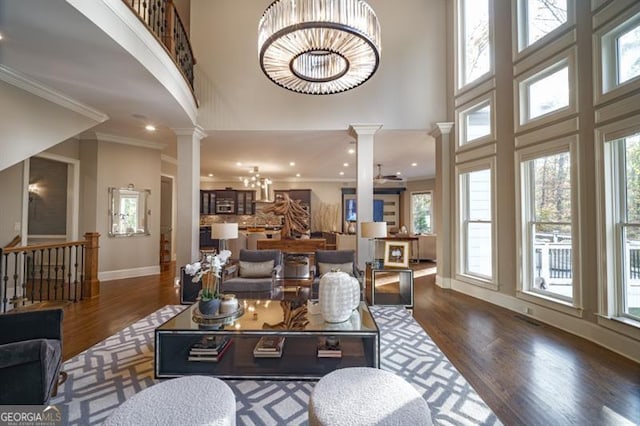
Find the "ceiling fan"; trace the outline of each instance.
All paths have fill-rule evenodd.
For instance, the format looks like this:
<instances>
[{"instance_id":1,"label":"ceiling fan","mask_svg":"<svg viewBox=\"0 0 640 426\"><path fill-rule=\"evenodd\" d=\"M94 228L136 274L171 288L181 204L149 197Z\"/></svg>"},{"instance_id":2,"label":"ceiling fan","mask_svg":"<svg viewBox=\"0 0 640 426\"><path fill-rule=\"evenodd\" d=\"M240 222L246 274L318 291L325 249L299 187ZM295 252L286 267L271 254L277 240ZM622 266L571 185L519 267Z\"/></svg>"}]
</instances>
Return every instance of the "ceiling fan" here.
<instances>
[{"instance_id":1,"label":"ceiling fan","mask_svg":"<svg viewBox=\"0 0 640 426\"><path fill-rule=\"evenodd\" d=\"M373 182L376 184L383 184L387 182L388 181L404 181L402 180L404 179L399 176L395 175L382 175L381 166L382 168L381 164L377 164L378 170L378 174L373 178Z\"/></svg>"}]
</instances>

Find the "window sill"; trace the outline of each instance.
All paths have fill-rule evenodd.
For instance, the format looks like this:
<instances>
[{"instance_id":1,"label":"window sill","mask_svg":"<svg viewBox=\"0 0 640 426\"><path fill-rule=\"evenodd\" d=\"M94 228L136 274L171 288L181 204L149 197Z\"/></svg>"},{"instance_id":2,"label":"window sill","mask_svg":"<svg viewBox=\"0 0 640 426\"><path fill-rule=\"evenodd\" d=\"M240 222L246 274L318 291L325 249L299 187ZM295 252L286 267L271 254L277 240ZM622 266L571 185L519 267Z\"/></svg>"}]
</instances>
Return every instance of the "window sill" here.
<instances>
[{"instance_id":1,"label":"window sill","mask_svg":"<svg viewBox=\"0 0 640 426\"><path fill-rule=\"evenodd\" d=\"M475 276L462 274L457 274L456 277L457 280L465 283L497 291L498 290L498 286L495 282Z\"/></svg>"},{"instance_id":2,"label":"window sill","mask_svg":"<svg viewBox=\"0 0 640 426\"><path fill-rule=\"evenodd\" d=\"M608 317L604 315L598 314L597 319L598 324L604 327L612 330L619 333L636 340L640 340L640 322L628 318L620 317Z\"/></svg>"},{"instance_id":3,"label":"window sill","mask_svg":"<svg viewBox=\"0 0 640 426\"><path fill-rule=\"evenodd\" d=\"M522 291L518 291L515 297L557 311L580 318L583 318L583 308L574 305L570 302L567 302L535 293Z\"/></svg>"}]
</instances>

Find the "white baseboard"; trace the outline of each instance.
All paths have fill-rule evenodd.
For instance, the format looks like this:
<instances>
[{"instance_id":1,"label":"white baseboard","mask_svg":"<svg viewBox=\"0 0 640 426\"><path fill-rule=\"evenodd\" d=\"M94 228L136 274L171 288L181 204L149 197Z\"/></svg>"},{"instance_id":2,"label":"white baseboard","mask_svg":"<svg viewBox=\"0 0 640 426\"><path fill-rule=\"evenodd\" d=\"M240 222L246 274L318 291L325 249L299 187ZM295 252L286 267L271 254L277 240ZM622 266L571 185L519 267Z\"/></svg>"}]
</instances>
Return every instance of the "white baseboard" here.
<instances>
[{"instance_id":1,"label":"white baseboard","mask_svg":"<svg viewBox=\"0 0 640 426\"><path fill-rule=\"evenodd\" d=\"M101 281L108 281L112 280L130 278L151 275L160 275L160 266L158 265L144 267L118 270L98 272L98 279Z\"/></svg>"},{"instance_id":2,"label":"white baseboard","mask_svg":"<svg viewBox=\"0 0 640 426\"><path fill-rule=\"evenodd\" d=\"M640 362L640 341L631 338L594 323L541 306L509 295L456 280L447 278L440 278L445 281L449 280L452 284L451 289L502 307L583 338L606 348L636 362Z\"/></svg>"},{"instance_id":3,"label":"white baseboard","mask_svg":"<svg viewBox=\"0 0 640 426\"><path fill-rule=\"evenodd\" d=\"M442 288L448 289L451 288L451 278L446 278L439 275L436 275L435 280L435 284Z\"/></svg>"}]
</instances>

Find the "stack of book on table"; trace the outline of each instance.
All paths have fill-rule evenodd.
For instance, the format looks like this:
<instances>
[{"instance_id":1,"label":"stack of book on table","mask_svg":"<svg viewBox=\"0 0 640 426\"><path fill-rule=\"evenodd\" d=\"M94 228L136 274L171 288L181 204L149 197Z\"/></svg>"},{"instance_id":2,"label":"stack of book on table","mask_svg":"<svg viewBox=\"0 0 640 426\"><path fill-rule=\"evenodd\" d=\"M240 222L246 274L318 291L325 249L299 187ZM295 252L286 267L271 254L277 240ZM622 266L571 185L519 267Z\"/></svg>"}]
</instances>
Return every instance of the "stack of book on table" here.
<instances>
[{"instance_id":1,"label":"stack of book on table","mask_svg":"<svg viewBox=\"0 0 640 426\"><path fill-rule=\"evenodd\" d=\"M320 338L318 343L317 358L342 358L342 351L340 345L340 341L336 338Z\"/></svg>"},{"instance_id":2,"label":"stack of book on table","mask_svg":"<svg viewBox=\"0 0 640 426\"><path fill-rule=\"evenodd\" d=\"M255 358L278 358L282 356L283 345L285 338L281 336L263 336L259 340L254 349L253 353Z\"/></svg>"},{"instance_id":3,"label":"stack of book on table","mask_svg":"<svg viewBox=\"0 0 640 426\"><path fill-rule=\"evenodd\" d=\"M188 360L191 361L218 362L219 360L228 349L232 342L231 338L228 336L206 336L199 341L193 344L190 349Z\"/></svg>"}]
</instances>

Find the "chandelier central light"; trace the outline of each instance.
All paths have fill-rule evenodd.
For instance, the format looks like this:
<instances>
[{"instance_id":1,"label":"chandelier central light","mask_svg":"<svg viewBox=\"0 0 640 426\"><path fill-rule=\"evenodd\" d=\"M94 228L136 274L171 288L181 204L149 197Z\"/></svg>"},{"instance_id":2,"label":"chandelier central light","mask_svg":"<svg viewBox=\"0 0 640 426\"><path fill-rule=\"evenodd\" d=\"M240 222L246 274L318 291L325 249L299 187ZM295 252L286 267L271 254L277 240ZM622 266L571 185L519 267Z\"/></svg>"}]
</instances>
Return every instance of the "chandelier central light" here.
<instances>
[{"instance_id":1,"label":"chandelier central light","mask_svg":"<svg viewBox=\"0 0 640 426\"><path fill-rule=\"evenodd\" d=\"M364 83L377 71L380 59L380 27L374 11L364 0L276 0L265 11L260 21L258 31L258 47L260 63L263 72L275 83L287 89L304 94L332 94L352 89Z\"/></svg>"}]
</instances>

